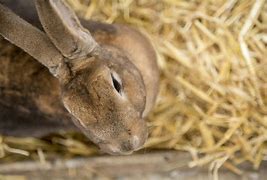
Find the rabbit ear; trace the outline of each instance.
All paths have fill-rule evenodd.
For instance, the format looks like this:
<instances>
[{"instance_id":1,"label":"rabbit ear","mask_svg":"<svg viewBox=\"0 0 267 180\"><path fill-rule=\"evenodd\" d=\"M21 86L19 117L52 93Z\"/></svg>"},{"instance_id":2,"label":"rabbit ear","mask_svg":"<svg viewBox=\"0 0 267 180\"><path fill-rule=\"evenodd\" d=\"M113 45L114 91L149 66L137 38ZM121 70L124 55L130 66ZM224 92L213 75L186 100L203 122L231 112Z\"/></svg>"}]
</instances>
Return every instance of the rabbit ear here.
<instances>
[{"instance_id":1,"label":"rabbit ear","mask_svg":"<svg viewBox=\"0 0 267 180\"><path fill-rule=\"evenodd\" d=\"M63 55L69 59L75 59L85 57L93 53L98 45L95 41L91 35L89 31L83 28L74 12L71 9L63 0L35 0L36 5L39 17L44 29L55 46L60 50Z\"/></svg>"},{"instance_id":2,"label":"rabbit ear","mask_svg":"<svg viewBox=\"0 0 267 180\"><path fill-rule=\"evenodd\" d=\"M48 37L42 32L38 29L19 17L15 14L9 9L0 4L0 34L6 39L17 46L21 48L26 52L32 56L42 64L49 68L50 71L53 75L58 77L59 69L61 69L62 63L64 58L62 55L52 43Z\"/></svg>"}]
</instances>

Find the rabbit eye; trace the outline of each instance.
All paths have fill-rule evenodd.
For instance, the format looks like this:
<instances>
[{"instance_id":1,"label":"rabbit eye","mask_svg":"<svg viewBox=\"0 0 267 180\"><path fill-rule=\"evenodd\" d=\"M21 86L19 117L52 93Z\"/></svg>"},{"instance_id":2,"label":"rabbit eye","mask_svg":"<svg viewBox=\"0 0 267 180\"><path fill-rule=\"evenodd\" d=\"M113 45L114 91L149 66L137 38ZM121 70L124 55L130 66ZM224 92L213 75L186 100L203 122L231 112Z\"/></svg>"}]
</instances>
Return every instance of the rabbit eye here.
<instances>
[{"instance_id":1,"label":"rabbit eye","mask_svg":"<svg viewBox=\"0 0 267 180\"><path fill-rule=\"evenodd\" d=\"M120 95L122 91L122 86L120 81L118 80L117 79L114 75L113 73L111 74L113 85L113 86Z\"/></svg>"}]
</instances>

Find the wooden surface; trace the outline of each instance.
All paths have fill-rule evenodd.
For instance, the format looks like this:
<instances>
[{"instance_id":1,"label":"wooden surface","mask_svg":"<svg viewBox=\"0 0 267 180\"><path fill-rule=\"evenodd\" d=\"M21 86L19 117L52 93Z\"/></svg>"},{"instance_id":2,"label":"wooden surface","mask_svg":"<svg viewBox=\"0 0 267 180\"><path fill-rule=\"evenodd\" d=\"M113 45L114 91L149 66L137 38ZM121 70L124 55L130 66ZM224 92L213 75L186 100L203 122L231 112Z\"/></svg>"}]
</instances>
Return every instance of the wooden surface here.
<instances>
[{"instance_id":1,"label":"wooden surface","mask_svg":"<svg viewBox=\"0 0 267 180\"><path fill-rule=\"evenodd\" d=\"M208 167L194 168L192 169L187 167L187 163L190 159L190 155L179 152L156 152L158 153L139 154L128 156L105 156L86 158L79 158L68 160L60 160L50 161L44 164L36 162L22 162L10 164L4 164L0 165L0 174L3 174L2 178L23 180L32 179L36 180L38 179L42 180L51 179L61 180L78 179L119 179L125 180L138 179L171 179L194 180L205 180L214 178L208 172ZM221 169L219 175L220 179L235 180L235 179L246 180L263 180L267 178L267 164L265 161L259 170L255 171L248 167L245 166L241 169L245 172L240 176L234 174L224 169Z\"/></svg>"}]
</instances>

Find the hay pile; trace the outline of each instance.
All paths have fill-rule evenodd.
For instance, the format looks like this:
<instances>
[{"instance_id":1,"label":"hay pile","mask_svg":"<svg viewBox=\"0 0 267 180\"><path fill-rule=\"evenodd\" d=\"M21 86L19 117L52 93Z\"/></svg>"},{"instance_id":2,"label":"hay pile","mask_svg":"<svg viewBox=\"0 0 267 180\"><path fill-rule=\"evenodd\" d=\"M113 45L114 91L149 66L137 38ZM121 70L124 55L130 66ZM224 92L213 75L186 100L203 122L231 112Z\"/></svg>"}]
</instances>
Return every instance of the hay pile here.
<instances>
[{"instance_id":1,"label":"hay pile","mask_svg":"<svg viewBox=\"0 0 267 180\"><path fill-rule=\"evenodd\" d=\"M161 76L161 87L157 106L149 117L150 137L145 148L160 149L175 149L192 153L193 161L188 163L191 167L206 164L210 164L215 170L223 165L238 173L242 172L234 166L247 161L253 164L256 169L267 155L267 35L267 2L263 0L170 0L116 0L112 1L104 0L92 0L90 6L88 1L67 0L81 16L90 19L111 23L116 22L129 24L139 29L151 39L158 53ZM69 134L52 136L49 140L29 139L22 139L6 137L2 140L2 152L6 152L5 160L14 158L9 152L29 154L35 159L51 154L64 153L67 157L75 155L90 155L96 152L95 148L90 148L84 137Z\"/></svg>"}]
</instances>

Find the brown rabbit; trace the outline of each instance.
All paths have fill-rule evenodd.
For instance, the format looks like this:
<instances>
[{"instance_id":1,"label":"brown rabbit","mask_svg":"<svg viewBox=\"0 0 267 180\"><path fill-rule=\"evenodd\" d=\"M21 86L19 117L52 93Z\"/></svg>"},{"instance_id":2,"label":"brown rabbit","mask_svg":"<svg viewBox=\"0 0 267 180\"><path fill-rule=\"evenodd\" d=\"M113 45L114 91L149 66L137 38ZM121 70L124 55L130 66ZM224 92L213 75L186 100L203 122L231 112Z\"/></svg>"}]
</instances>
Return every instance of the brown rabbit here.
<instances>
[{"instance_id":1,"label":"brown rabbit","mask_svg":"<svg viewBox=\"0 0 267 180\"><path fill-rule=\"evenodd\" d=\"M25 54L20 53L7 42L3 40L0 46L0 133L5 135L26 136L41 136L45 134L60 130L76 129L76 126L105 152L112 154L128 154L140 148L144 143L147 137L147 129L144 118L154 105L158 89L158 71L155 52L147 39L137 31L129 27L121 25L112 25L89 21L81 20L81 23L69 6L62 0L36 0L35 4L38 14L34 8L34 3L29 0L0 0L0 34L6 39L23 50L36 59L25 58ZM10 9L16 12L19 16L13 13ZM76 123L75 127L72 122Z\"/></svg>"}]
</instances>

